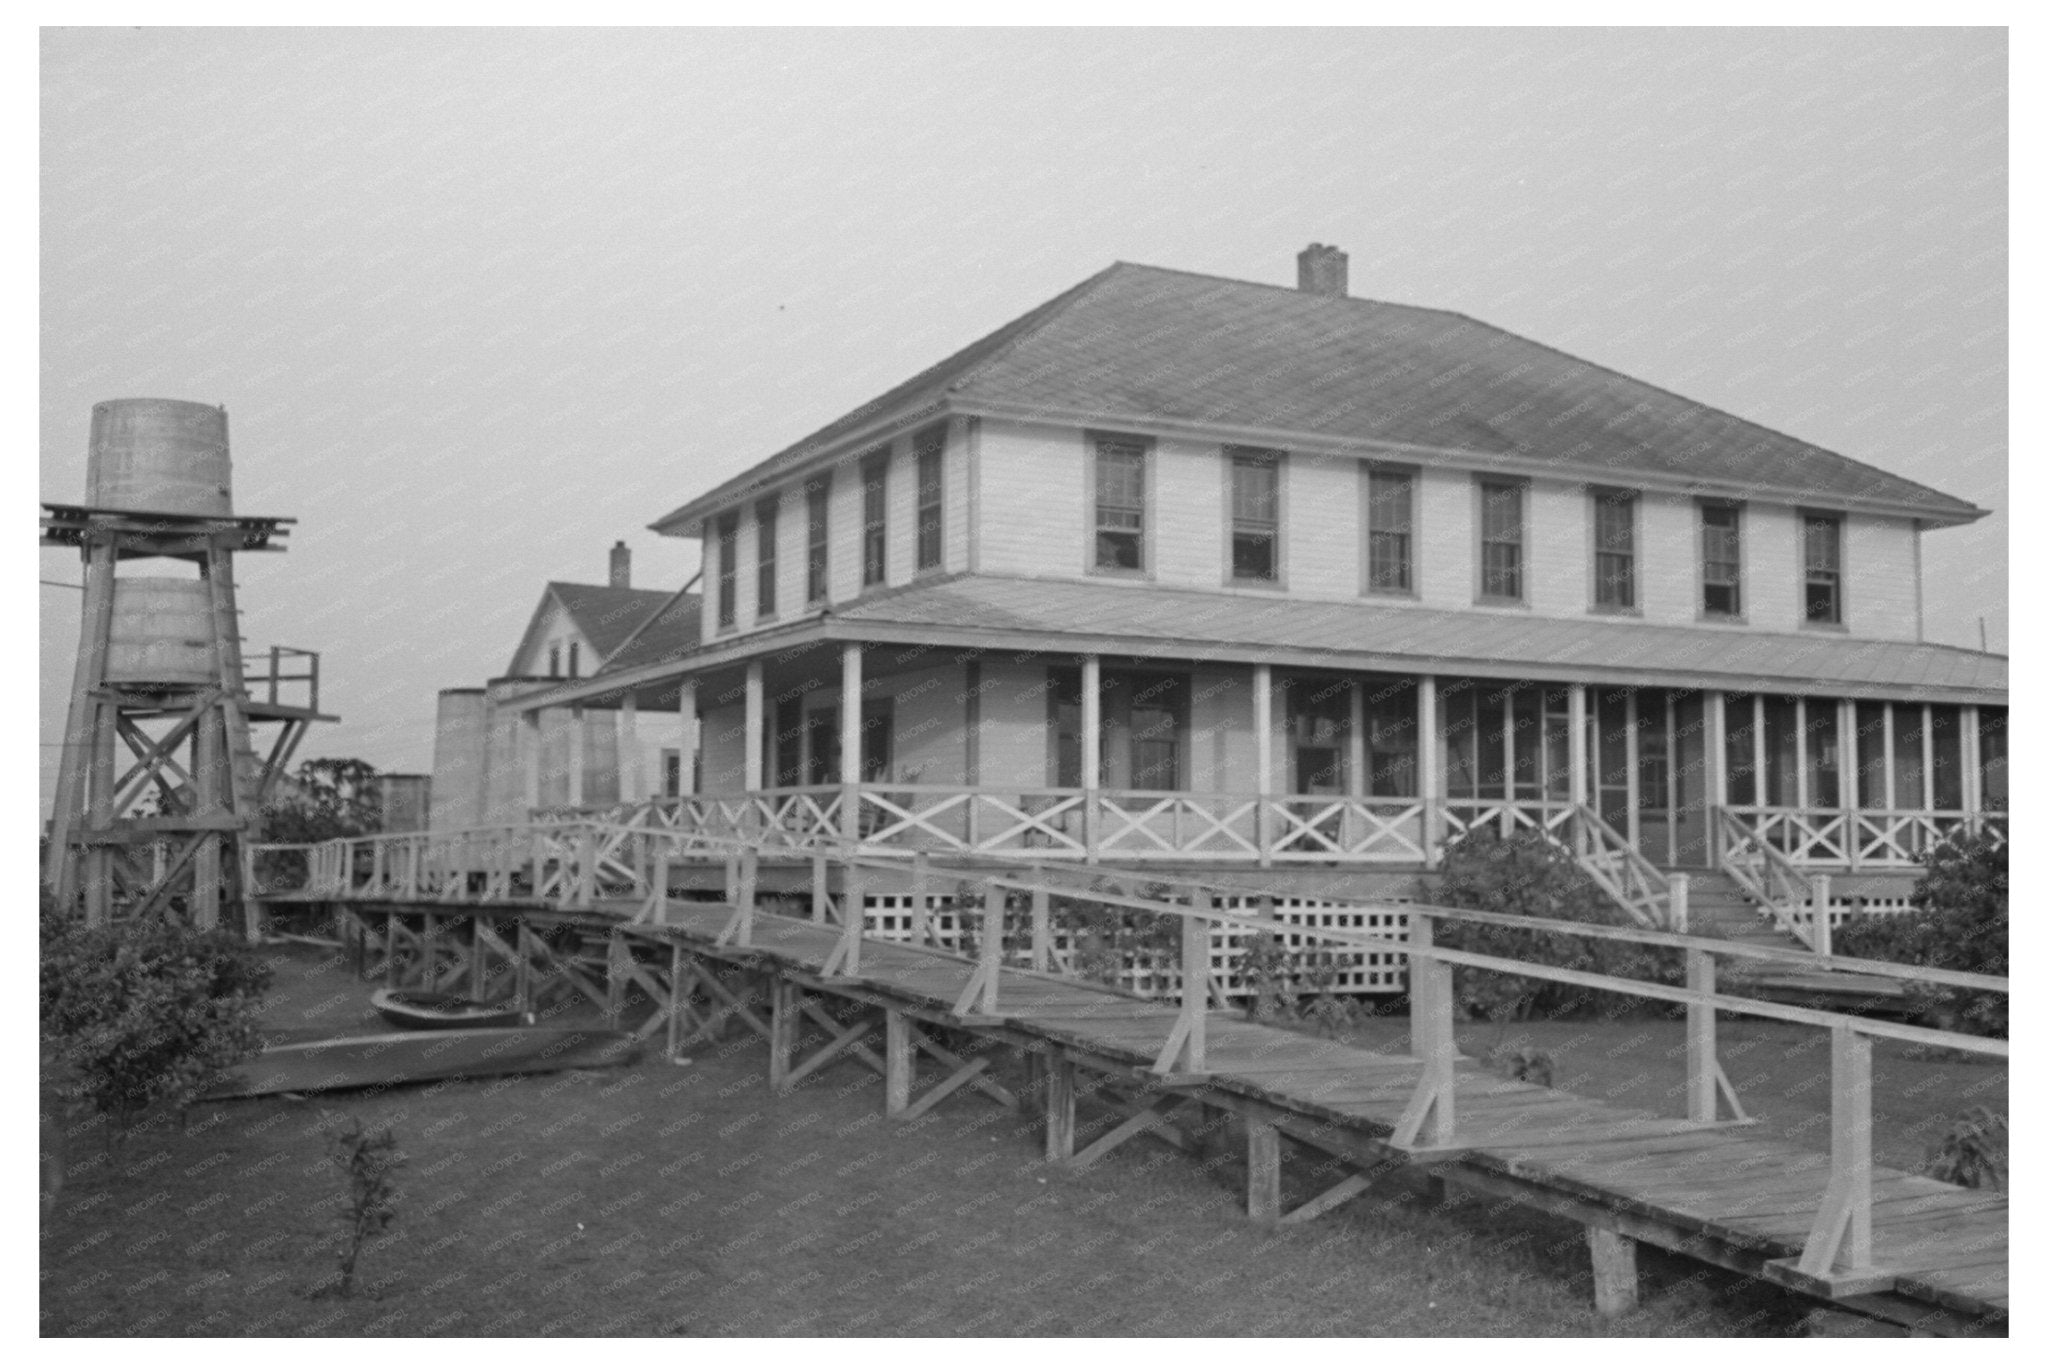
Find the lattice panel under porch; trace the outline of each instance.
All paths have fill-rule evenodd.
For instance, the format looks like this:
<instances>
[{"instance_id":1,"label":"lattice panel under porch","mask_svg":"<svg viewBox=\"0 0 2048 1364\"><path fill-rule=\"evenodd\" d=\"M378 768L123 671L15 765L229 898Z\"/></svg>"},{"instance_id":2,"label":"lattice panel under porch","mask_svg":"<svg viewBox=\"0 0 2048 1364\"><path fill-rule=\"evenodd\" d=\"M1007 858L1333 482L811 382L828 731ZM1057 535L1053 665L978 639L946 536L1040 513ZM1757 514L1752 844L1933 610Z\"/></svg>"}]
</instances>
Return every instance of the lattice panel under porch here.
<instances>
[{"instance_id":1,"label":"lattice panel under porch","mask_svg":"<svg viewBox=\"0 0 2048 1364\"><path fill-rule=\"evenodd\" d=\"M1357 930L1385 935L1391 943L1406 941L1409 916L1396 906L1412 902L1412 897L1388 897L1370 905L1296 897L1274 897L1272 910L1278 923ZM1330 949L1338 968L1331 992L1346 995L1400 993L1407 988L1405 953L1354 948ZM1252 921L1241 927L1227 927L1212 935L1211 974L1228 997L1246 997L1255 989L1241 972L1245 948L1263 928ZM866 933L889 942L913 939L913 899L909 894L871 894L864 897ZM1177 995L1180 971L1171 961L1158 963L1129 959L1118 980L1123 987L1146 998ZM926 896L931 940L938 946L957 951L963 942L951 895ZM1260 896L1220 897L1215 907L1250 917ZM1271 930L1291 953L1314 950L1315 940L1305 934ZM1015 941L1018 911L1012 908L1010 961L1018 965L1028 964L1028 947ZM1056 928L1051 941L1055 954L1068 955L1075 949L1073 938Z\"/></svg>"}]
</instances>

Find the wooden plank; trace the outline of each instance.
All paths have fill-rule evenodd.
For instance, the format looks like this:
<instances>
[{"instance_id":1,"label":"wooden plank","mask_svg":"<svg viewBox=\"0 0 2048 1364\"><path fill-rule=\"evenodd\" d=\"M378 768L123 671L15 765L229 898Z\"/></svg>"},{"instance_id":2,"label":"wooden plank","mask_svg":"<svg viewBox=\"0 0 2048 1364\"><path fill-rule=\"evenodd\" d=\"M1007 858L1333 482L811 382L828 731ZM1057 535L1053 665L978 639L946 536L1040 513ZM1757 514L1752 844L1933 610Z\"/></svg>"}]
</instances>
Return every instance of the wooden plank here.
<instances>
[{"instance_id":1,"label":"wooden plank","mask_svg":"<svg viewBox=\"0 0 2048 1364\"><path fill-rule=\"evenodd\" d=\"M1353 1173L1333 1185L1322 1193L1306 1201L1280 1219L1283 1225L1297 1225L1309 1221L1350 1201L1367 1190L1373 1181L1363 1173Z\"/></svg>"}]
</instances>

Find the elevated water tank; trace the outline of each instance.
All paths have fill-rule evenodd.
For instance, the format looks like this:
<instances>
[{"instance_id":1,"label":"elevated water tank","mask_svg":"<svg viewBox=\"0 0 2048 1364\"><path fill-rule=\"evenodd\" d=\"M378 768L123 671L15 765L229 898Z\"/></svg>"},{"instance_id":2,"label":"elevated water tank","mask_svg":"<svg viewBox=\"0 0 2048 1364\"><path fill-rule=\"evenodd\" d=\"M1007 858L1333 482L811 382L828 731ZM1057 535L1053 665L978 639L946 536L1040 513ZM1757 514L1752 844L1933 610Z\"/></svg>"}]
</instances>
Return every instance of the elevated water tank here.
<instances>
[{"instance_id":1,"label":"elevated water tank","mask_svg":"<svg viewBox=\"0 0 2048 1364\"><path fill-rule=\"evenodd\" d=\"M226 409L182 400L142 398L104 401L93 407L87 471L87 505L103 509L219 517L231 517L231 478Z\"/></svg>"},{"instance_id":2,"label":"elevated water tank","mask_svg":"<svg viewBox=\"0 0 2048 1364\"><path fill-rule=\"evenodd\" d=\"M204 685L216 679L209 585L200 579L129 577L115 579L107 663L107 680L114 683Z\"/></svg>"}]
</instances>

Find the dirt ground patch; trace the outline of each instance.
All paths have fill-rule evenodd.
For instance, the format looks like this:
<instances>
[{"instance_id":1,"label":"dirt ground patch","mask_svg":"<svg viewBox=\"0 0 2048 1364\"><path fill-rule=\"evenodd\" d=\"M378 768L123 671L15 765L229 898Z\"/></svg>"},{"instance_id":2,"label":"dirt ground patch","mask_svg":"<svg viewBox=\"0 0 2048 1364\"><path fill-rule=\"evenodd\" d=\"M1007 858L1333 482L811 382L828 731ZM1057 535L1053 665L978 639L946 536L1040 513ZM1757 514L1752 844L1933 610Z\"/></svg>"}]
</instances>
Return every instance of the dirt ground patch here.
<instances>
[{"instance_id":1,"label":"dirt ground patch","mask_svg":"<svg viewBox=\"0 0 2048 1364\"><path fill-rule=\"evenodd\" d=\"M1204 1159L1138 1140L1078 1175L1046 1167L1028 1120L976 1097L955 1097L912 1124L884 1119L878 1078L858 1065L833 1066L786 1097L767 1093L763 1045L738 1034L676 1068L657 1055L616 1070L450 1083L363 1095L205 1105L182 1134L169 1122L138 1133L112 1161L89 1131L75 1138L70 1186L42 1220L42 1327L46 1334L1296 1335L1745 1335L1795 1332L1810 1305L1783 1292L1644 1249L1644 1309L1610 1322L1591 1312L1586 1252L1576 1226L1480 1205L1433 1207L1422 1180L1395 1176L1357 1202L1309 1226L1266 1232L1242 1217L1242 1146L1224 1129ZM342 1182L324 1158L324 1134L350 1118L396 1129L408 1159L395 1231L364 1252L362 1292L347 1300L311 1292L332 1273ZM280 1032L330 1032L360 1016L368 989L312 950L284 953L270 1018ZM1647 1066L1660 1084L1657 1038L1630 1046L1611 1029L1601 1064L1562 1063L1561 1084Z\"/></svg>"}]
</instances>

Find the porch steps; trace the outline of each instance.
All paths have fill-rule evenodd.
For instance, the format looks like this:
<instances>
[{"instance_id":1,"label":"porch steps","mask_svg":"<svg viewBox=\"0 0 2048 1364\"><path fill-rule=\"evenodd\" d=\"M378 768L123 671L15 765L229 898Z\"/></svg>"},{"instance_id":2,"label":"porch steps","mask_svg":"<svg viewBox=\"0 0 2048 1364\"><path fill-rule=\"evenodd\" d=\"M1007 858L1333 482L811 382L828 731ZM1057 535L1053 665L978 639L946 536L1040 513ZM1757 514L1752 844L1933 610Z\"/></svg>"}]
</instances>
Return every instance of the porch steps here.
<instances>
[{"instance_id":1,"label":"porch steps","mask_svg":"<svg viewBox=\"0 0 2048 1364\"><path fill-rule=\"evenodd\" d=\"M1901 1012L1907 992L1899 982L1873 977L1850 977L1826 968L1817 956L1812 967L1793 967L1741 958L1724 958L1719 966L1723 980L1732 991L1762 998L1856 1012ZM1706 936L1778 947L1801 945L1798 939L1782 929L1726 874L1713 871L1692 871L1687 915L1692 932Z\"/></svg>"}]
</instances>

